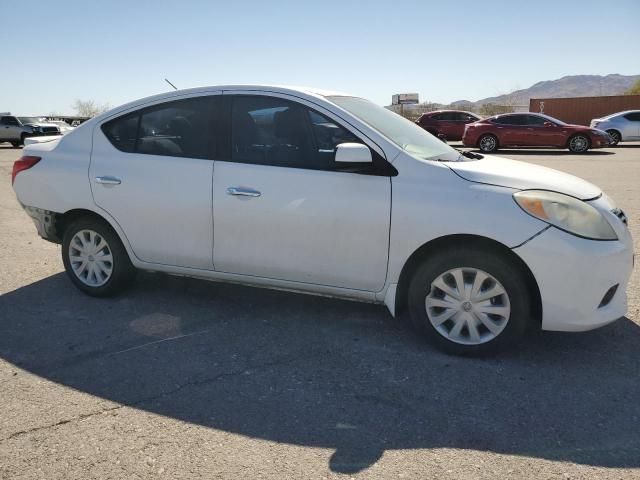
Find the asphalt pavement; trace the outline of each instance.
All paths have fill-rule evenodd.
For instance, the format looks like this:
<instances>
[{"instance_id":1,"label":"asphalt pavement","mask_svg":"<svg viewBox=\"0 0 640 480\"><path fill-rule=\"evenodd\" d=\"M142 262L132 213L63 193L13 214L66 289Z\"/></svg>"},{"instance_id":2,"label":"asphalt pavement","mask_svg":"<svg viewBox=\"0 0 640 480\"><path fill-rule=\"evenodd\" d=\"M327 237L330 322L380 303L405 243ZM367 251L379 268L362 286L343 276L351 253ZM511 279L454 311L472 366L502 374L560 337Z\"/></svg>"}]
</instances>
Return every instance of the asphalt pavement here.
<instances>
[{"instance_id":1,"label":"asphalt pavement","mask_svg":"<svg viewBox=\"0 0 640 480\"><path fill-rule=\"evenodd\" d=\"M602 329L581 334L537 333L516 350L493 358L472 359L447 356L432 349L390 316L384 306L154 274L142 273L132 290L114 299L91 299L74 288L63 272L59 246L41 240L17 202L10 185L11 164L22 152L0 143L0 479L241 478L612 478L640 478L640 276L636 267L629 288L628 316ZM501 155L574 173L599 185L627 212L638 250L640 237L640 143L575 155L555 150L508 150Z\"/></svg>"}]
</instances>

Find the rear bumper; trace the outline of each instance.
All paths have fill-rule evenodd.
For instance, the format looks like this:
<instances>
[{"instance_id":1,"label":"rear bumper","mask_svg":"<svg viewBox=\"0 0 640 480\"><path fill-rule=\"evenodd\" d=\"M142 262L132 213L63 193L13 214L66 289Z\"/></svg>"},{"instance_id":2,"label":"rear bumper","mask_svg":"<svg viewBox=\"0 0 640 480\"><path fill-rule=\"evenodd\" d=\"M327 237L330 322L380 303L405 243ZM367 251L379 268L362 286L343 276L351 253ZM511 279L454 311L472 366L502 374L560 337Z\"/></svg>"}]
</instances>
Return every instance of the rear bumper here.
<instances>
[{"instance_id":1,"label":"rear bumper","mask_svg":"<svg viewBox=\"0 0 640 480\"><path fill-rule=\"evenodd\" d=\"M614 321L625 315L627 310L626 288L633 268L633 246L630 233L616 241L596 241L579 238L554 228L550 228L542 234L514 250L530 268L538 284L542 303L542 329L546 330L579 332L598 328ZM616 292L608 302L603 302L606 293L617 284Z\"/></svg>"},{"instance_id":2,"label":"rear bumper","mask_svg":"<svg viewBox=\"0 0 640 480\"><path fill-rule=\"evenodd\" d=\"M36 227L39 236L46 240L55 243L61 243L61 239L57 237L57 232L55 224L58 216L56 212L41 209L22 205L23 208L33 221Z\"/></svg>"}]
</instances>

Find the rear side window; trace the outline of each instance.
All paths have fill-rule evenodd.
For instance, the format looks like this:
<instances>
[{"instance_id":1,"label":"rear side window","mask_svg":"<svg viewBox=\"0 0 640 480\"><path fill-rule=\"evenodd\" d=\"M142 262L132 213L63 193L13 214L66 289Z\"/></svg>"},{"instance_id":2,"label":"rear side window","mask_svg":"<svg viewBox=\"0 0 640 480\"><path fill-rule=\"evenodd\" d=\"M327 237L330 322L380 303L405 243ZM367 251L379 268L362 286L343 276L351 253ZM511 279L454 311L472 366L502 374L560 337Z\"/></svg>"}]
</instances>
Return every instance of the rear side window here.
<instances>
[{"instance_id":1,"label":"rear side window","mask_svg":"<svg viewBox=\"0 0 640 480\"><path fill-rule=\"evenodd\" d=\"M624 115L624 118L630 121L640 121L640 112L634 112Z\"/></svg>"},{"instance_id":2,"label":"rear side window","mask_svg":"<svg viewBox=\"0 0 640 480\"><path fill-rule=\"evenodd\" d=\"M526 120L522 116L512 115L506 115L508 116L499 117L492 120L492 124L493 123L508 125L521 125L526 124Z\"/></svg>"},{"instance_id":3,"label":"rear side window","mask_svg":"<svg viewBox=\"0 0 640 480\"><path fill-rule=\"evenodd\" d=\"M143 111L140 121L136 152L146 154L195 158L207 158L210 139L207 98L196 98L169 103Z\"/></svg>"},{"instance_id":4,"label":"rear side window","mask_svg":"<svg viewBox=\"0 0 640 480\"><path fill-rule=\"evenodd\" d=\"M106 123L102 127L102 131L115 148L123 152L167 156L195 158L209 158L211 150L216 144L217 134L211 127L210 117L212 112L210 108L211 102L211 97L198 97L190 99L169 102L148 108L117 118Z\"/></svg>"},{"instance_id":5,"label":"rear side window","mask_svg":"<svg viewBox=\"0 0 640 480\"><path fill-rule=\"evenodd\" d=\"M102 130L105 135L113 145L116 148L124 152L134 152L136 141L137 132L139 120L139 111L110 121L102 125Z\"/></svg>"}]
</instances>

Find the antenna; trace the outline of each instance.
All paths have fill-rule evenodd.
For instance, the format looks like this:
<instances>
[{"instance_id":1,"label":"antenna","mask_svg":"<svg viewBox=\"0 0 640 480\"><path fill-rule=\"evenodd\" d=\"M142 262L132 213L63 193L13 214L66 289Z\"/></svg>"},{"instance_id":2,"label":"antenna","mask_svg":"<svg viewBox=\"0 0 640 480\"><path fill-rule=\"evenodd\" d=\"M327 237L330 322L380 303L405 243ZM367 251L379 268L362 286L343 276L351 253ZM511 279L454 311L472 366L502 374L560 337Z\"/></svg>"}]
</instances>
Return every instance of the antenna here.
<instances>
[{"instance_id":1,"label":"antenna","mask_svg":"<svg viewBox=\"0 0 640 480\"><path fill-rule=\"evenodd\" d=\"M178 90L178 88L166 78L164 79L172 88L173 86L174 90Z\"/></svg>"}]
</instances>

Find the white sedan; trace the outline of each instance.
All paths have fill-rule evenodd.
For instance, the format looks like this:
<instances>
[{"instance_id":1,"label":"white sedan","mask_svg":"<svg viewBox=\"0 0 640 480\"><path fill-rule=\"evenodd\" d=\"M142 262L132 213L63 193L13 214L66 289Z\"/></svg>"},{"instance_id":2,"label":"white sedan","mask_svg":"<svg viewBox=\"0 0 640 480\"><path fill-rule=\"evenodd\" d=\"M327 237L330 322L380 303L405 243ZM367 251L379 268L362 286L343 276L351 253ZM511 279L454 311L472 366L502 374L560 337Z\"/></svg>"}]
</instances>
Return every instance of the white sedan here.
<instances>
[{"instance_id":1,"label":"white sedan","mask_svg":"<svg viewBox=\"0 0 640 480\"><path fill-rule=\"evenodd\" d=\"M573 176L537 166L495 157L460 153L407 120L362 98L310 89L261 86L220 86L171 92L129 103L89 120L62 138L27 146L13 168L13 189L43 238L62 244L62 256L69 278L82 292L99 297L117 294L130 284L138 269L264 286L384 303L394 316L407 309L414 327L437 346L448 352L465 354L495 351L515 344L529 327L548 330L581 331L601 327L626 313L626 288L633 263L632 242L624 214L598 187Z\"/></svg>"}]
</instances>

